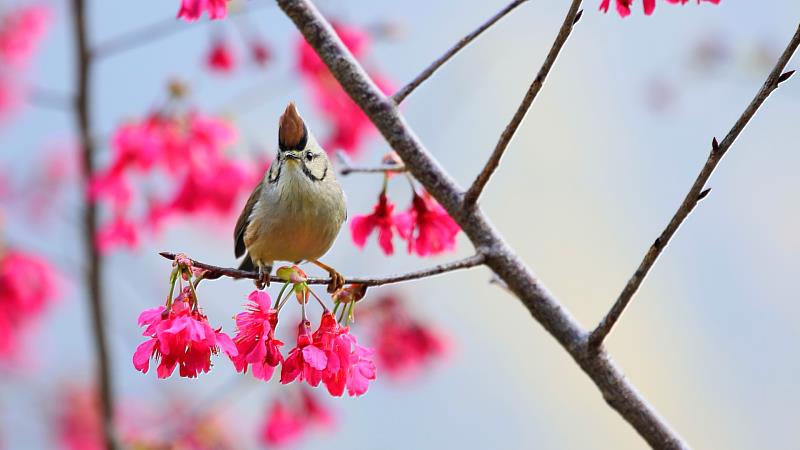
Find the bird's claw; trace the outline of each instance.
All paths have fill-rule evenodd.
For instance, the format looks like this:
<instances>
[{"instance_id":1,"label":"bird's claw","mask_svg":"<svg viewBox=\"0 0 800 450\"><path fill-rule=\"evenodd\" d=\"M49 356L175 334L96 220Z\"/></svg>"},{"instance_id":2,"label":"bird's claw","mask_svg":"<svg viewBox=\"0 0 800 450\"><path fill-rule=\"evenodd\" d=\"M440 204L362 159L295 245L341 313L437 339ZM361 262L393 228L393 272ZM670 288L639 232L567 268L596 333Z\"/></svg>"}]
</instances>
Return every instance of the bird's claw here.
<instances>
[{"instance_id":1,"label":"bird's claw","mask_svg":"<svg viewBox=\"0 0 800 450\"><path fill-rule=\"evenodd\" d=\"M344 286L345 282L345 278L339 273L332 269L328 271L331 279L328 285L327 292L331 294L338 291Z\"/></svg>"},{"instance_id":2,"label":"bird's claw","mask_svg":"<svg viewBox=\"0 0 800 450\"><path fill-rule=\"evenodd\" d=\"M265 272L259 269L259 277L255 281L255 285L258 290L264 290L265 288L270 286L271 276L271 271Z\"/></svg>"}]
</instances>

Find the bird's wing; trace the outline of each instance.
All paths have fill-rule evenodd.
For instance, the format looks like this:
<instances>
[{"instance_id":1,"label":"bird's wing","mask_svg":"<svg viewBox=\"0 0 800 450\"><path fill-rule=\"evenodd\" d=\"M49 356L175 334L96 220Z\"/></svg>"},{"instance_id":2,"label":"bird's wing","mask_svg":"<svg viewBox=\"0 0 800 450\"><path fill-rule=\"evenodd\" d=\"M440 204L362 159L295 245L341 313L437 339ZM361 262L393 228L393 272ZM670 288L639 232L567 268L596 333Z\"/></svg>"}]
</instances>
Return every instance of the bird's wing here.
<instances>
[{"instance_id":1,"label":"bird's wing","mask_svg":"<svg viewBox=\"0 0 800 450\"><path fill-rule=\"evenodd\" d=\"M246 250L244 239L245 232L249 223L249 219L252 211L260 197L263 183L259 183L250 196L236 223L234 234L235 246L235 256L238 258L244 254Z\"/></svg>"}]
</instances>

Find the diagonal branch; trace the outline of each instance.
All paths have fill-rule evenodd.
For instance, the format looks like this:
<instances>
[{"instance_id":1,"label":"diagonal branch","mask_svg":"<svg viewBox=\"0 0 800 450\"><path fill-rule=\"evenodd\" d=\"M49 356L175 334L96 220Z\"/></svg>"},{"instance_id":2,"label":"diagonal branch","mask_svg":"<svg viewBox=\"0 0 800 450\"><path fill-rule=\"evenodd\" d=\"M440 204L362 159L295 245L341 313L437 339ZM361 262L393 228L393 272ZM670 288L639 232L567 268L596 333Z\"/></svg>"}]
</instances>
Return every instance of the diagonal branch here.
<instances>
[{"instance_id":1,"label":"diagonal branch","mask_svg":"<svg viewBox=\"0 0 800 450\"><path fill-rule=\"evenodd\" d=\"M609 405L613 408L654 448L683 449L689 447L630 383L603 348L593 351L588 345L588 334L561 303L543 286L530 269L508 245L479 208L463 209L461 189L424 146L411 129L393 101L381 92L337 36L330 25L309 0L276 0L278 4L329 68L336 79L376 126L390 145L402 159L409 171L439 202L457 222L478 251L485 256L485 263L522 303L530 313L559 343L593 381Z\"/></svg>"},{"instance_id":2,"label":"diagonal branch","mask_svg":"<svg viewBox=\"0 0 800 450\"><path fill-rule=\"evenodd\" d=\"M376 278L345 277L346 284L358 284L369 287L379 286L430 277L453 271L475 267L484 264L485 258L480 253L472 256L448 263L440 264L430 268L398 275ZM250 279L257 280L259 276L257 272L221 267L191 260L193 267L205 270L204 278L213 279L224 276L236 279ZM309 278L306 283L326 285L331 282L331 278ZM158 254L170 260L175 260L176 254L166 252L162 252Z\"/></svg>"},{"instance_id":3,"label":"diagonal branch","mask_svg":"<svg viewBox=\"0 0 800 450\"><path fill-rule=\"evenodd\" d=\"M544 62L511 120L502 133L484 168L478 175L464 197L464 209L470 209L475 205L482 191L494 172L498 167L501 159L509 144L541 89L560 52L569 36L574 26L580 18L581 14L580 6L582 0L573 0L569 10L551 48L546 57Z\"/></svg>"},{"instance_id":4,"label":"diagonal branch","mask_svg":"<svg viewBox=\"0 0 800 450\"><path fill-rule=\"evenodd\" d=\"M464 37L440 57L432 63L416 77L410 82L395 93L392 98L395 104L399 104L423 82L429 78L437 70L458 52L468 45L481 34L518 6L528 0L514 0L508 5L476 29Z\"/></svg>"},{"instance_id":5,"label":"diagonal branch","mask_svg":"<svg viewBox=\"0 0 800 450\"><path fill-rule=\"evenodd\" d=\"M720 144L714 137L712 144L712 149L704 165L683 201L663 231L650 247L635 272L628 281L615 303L590 336L589 342L592 347L599 346L617 322L651 269L675 233L699 202L709 193L710 189L704 189L708 180L725 154L767 98L780 84L791 76L793 72L782 73L800 43L800 26L780 57L761 88Z\"/></svg>"}]
</instances>

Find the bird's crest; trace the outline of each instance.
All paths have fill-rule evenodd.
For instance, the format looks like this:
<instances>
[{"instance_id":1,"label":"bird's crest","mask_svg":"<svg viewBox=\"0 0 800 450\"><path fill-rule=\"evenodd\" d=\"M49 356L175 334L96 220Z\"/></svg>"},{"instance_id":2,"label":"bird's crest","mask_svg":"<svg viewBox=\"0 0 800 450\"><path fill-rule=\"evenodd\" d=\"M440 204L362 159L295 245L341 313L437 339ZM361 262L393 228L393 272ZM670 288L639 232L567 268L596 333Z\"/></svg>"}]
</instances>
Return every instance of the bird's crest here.
<instances>
[{"instance_id":1,"label":"bird's crest","mask_svg":"<svg viewBox=\"0 0 800 450\"><path fill-rule=\"evenodd\" d=\"M279 147L281 151L292 150L301 150L305 148L308 137L308 133L306 127L295 106L294 102L290 102L281 116L279 123Z\"/></svg>"}]
</instances>

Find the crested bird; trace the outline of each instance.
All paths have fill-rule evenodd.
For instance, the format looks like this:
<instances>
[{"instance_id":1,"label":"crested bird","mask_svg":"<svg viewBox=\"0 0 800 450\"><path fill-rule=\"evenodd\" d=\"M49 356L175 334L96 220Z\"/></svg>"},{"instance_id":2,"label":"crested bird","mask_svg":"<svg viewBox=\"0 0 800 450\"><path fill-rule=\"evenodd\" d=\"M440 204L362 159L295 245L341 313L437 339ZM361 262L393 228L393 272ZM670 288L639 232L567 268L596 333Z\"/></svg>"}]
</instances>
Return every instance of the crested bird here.
<instances>
[{"instance_id":1,"label":"crested bird","mask_svg":"<svg viewBox=\"0 0 800 450\"><path fill-rule=\"evenodd\" d=\"M269 285L273 265L277 260L298 263L305 261L312 263L327 271L331 278L327 292L335 292L344 285L345 280L337 271L319 260L331 247L346 217L345 196L326 153L308 129L298 112L294 103L290 101L280 118L278 135L279 147L278 154L250 196L237 221L234 233L236 258L246 255L240 266L242 270L256 270L259 275L256 285L260 290Z\"/></svg>"}]
</instances>

